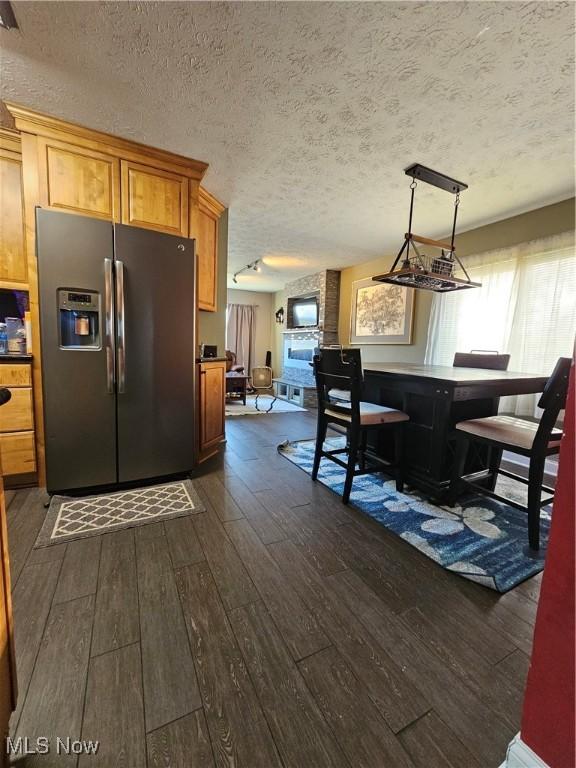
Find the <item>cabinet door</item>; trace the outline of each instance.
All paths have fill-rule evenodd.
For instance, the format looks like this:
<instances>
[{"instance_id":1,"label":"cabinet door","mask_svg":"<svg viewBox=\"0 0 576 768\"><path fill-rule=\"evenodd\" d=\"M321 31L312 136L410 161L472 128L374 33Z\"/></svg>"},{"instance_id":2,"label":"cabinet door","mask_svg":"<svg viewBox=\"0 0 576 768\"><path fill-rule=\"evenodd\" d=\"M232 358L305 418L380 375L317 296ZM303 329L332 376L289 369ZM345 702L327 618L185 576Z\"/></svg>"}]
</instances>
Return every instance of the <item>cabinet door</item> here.
<instances>
[{"instance_id":1,"label":"cabinet door","mask_svg":"<svg viewBox=\"0 0 576 768\"><path fill-rule=\"evenodd\" d=\"M104 219L118 220L120 191L118 159L96 151L78 147L53 140L38 138L40 187L43 206Z\"/></svg>"},{"instance_id":2,"label":"cabinet door","mask_svg":"<svg viewBox=\"0 0 576 768\"><path fill-rule=\"evenodd\" d=\"M188 178L175 173L122 160L122 223L156 230L172 234L186 236L189 228L188 217Z\"/></svg>"},{"instance_id":3,"label":"cabinet door","mask_svg":"<svg viewBox=\"0 0 576 768\"><path fill-rule=\"evenodd\" d=\"M201 423L201 451L222 441L225 433L225 415L224 411L225 395L225 363L203 363L200 367L200 401Z\"/></svg>"},{"instance_id":4,"label":"cabinet door","mask_svg":"<svg viewBox=\"0 0 576 768\"><path fill-rule=\"evenodd\" d=\"M22 432L4 433L0 434L0 456L4 475L14 475L26 473L32 473L36 471L36 467L34 437L34 432L30 431Z\"/></svg>"},{"instance_id":5,"label":"cabinet door","mask_svg":"<svg viewBox=\"0 0 576 768\"><path fill-rule=\"evenodd\" d=\"M199 309L213 312L217 311L217 218L200 209L198 216L197 252L198 268L198 305Z\"/></svg>"},{"instance_id":6,"label":"cabinet door","mask_svg":"<svg viewBox=\"0 0 576 768\"><path fill-rule=\"evenodd\" d=\"M24 430L31 430L34 428L32 395L32 389L23 387L11 390L12 395L10 400L0 410L0 432L8 432Z\"/></svg>"},{"instance_id":7,"label":"cabinet door","mask_svg":"<svg viewBox=\"0 0 576 768\"><path fill-rule=\"evenodd\" d=\"M27 279L27 269L25 243L22 172L21 154L9 149L10 139L0 142L0 281L26 283ZM12 140L15 146L17 141Z\"/></svg>"},{"instance_id":8,"label":"cabinet door","mask_svg":"<svg viewBox=\"0 0 576 768\"><path fill-rule=\"evenodd\" d=\"M5 363L0 365L0 386L5 387L30 387L32 379L31 372L31 366L28 364L21 364Z\"/></svg>"}]
</instances>

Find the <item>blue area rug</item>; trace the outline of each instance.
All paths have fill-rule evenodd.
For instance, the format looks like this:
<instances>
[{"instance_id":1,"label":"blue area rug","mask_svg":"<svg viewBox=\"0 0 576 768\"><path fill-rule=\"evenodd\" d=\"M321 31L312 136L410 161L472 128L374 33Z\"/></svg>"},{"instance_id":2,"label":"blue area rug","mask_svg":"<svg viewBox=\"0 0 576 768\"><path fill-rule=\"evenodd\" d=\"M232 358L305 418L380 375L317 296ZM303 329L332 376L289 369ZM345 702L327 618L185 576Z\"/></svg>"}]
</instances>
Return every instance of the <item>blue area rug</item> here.
<instances>
[{"instance_id":1,"label":"blue area rug","mask_svg":"<svg viewBox=\"0 0 576 768\"><path fill-rule=\"evenodd\" d=\"M394 482L382 473L358 476L354 479L350 503L419 550L447 570L497 591L503 593L542 570L544 566L543 560L536 560L523 553L527 543L527 515L517 509L476 494L463 497L458 506L447 507L431 504L416 492L405 488L405 493L397 493ZM311 475L315 440L305 440L282 444L278 447L279 453ZM335 463L323 458L317 479L341 497L346 472ZM541 545L546 546L550 523L549 510L543 509L541 519ZM329 438L325 444L327 450L344 447L344 438ZM520 484L508 481L512 485L514 498ZM506 494L506 488L498 487L498 492Z\"/></svg>"}]
</instances>

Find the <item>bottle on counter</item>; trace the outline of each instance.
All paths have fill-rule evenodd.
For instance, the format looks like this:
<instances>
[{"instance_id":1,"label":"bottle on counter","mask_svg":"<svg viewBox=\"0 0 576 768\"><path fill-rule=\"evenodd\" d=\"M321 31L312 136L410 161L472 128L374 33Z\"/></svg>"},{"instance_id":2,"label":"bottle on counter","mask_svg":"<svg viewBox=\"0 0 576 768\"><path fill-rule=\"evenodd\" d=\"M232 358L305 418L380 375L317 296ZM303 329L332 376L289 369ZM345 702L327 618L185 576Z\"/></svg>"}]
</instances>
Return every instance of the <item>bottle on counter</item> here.
<instances>
[{"instance_id":1,"label":"bottle on counter","mask_svg":"<svg viewBox=\"0 0 576 768\"><path fill-rule=\"evenodd\" d=\"M8 354L8 337L6 325L5 323L0 323L0 355Z\"/></svg>"},{"instance_id":2,"label":"bottle on counter","mask_svg":"<svg viewBox=\"0 0 576 768\"><path fill-rule=\"evenodd\" d=\"M26 332L25 328L22 328L17 331L16 337L17 353L20 354L25 355L27 350L26 336Z\"/></svg>"},{"instance_id":3,"label":"bottle on counter","mask_svg":"<svg viewBox=\"0 0 576 768\"><path fill-rule=\"evenodd\" d=\"M26 334L26 351L29 355L32 351L32 329L30 312L26 310L24 322Z\"/></svg>"}]
</instances>

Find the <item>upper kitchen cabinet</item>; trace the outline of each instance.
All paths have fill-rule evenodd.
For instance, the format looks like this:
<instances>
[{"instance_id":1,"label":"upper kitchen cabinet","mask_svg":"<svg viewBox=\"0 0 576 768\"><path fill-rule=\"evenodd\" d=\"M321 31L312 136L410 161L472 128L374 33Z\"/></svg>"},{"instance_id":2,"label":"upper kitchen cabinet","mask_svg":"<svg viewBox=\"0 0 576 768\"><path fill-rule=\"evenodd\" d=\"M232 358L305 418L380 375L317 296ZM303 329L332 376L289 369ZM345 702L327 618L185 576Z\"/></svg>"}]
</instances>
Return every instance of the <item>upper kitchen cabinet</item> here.
<instances>
[{"instance_id":1,"label":"upper kitchen cabinet","mask_svg":"<svg viewBox=\"0 0 576 768\"><path fill-rule=\"evenodd\" d=\"M203 162L70 123L11 104L6 104L22 137L22 155L25 168L30 171L30 188L39 205L185 236L190 232L191 206L198 206L199 184L208 166Z\"/></svg>"},{"instance_id":2,"label":"upper kitchen cabinet","mask_svg":"<svg viewBox=\"0 0 576 768\"><path fill-rule=\"evenodd\" d=\"M121 164L122 184L122 223L147 228L178 235L187 236L189 229L188 202L188 178L183 175L123 160Z\"/></svg>"},{"instance_id":3,"label":"upper kitchen cabinet","mask_svg":"<svg viewBox=\"0 0 576 768\"><path fill-rule=\"evenodd\" d=\"M19 133L0 127L0 287L26 287L27 279L27 266L25 240L21 145Z\"/></svg>"},{"instance_id":4,"label":"upper kitchen cabinet","mask_svg":"<svg viewBox=\"0 0 576 768\"><path fill-rule=\"evenodd\" d=\"M73 146L56 140L38 137L38 163L41 206L101 218L119 220L120 183L119 178L119 160L107 154L82 147Z\"/></svg>"},{"instance_id":5,"label":"upper kitchen cabinet","mask_svg":"<svg viewBox=\"0 0 576 768\"><path fill-rule=\"evenodd\" d=\"M199 194L199 205L197 227L197 231L191 234L196 237L196 248L198 264L198 305L199 309L213 312L217 311L218 240L218 220L224 210L224 206L204 189L200 187Z\"/></svg>"}]
</instances>

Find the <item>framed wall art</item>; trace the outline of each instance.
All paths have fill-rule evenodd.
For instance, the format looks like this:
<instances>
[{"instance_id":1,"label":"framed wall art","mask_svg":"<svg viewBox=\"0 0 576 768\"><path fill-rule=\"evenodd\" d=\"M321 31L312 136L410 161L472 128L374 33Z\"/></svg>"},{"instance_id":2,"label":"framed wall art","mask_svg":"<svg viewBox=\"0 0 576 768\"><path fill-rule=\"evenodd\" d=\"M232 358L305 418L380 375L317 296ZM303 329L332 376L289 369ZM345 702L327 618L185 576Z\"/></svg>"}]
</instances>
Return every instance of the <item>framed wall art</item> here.
<instances>
[{"instance_id":1,"label":"framed wall art","mask_svg":"<svg viewBox=\"0 0 576 768\"><path fill-rule=\"evenodd\" d=\"M374 281L368 278L353 282L352 289L350 343L359 345L368 344L411 344L414 306L414 289Z\"/></svg>"}]
</instances>

